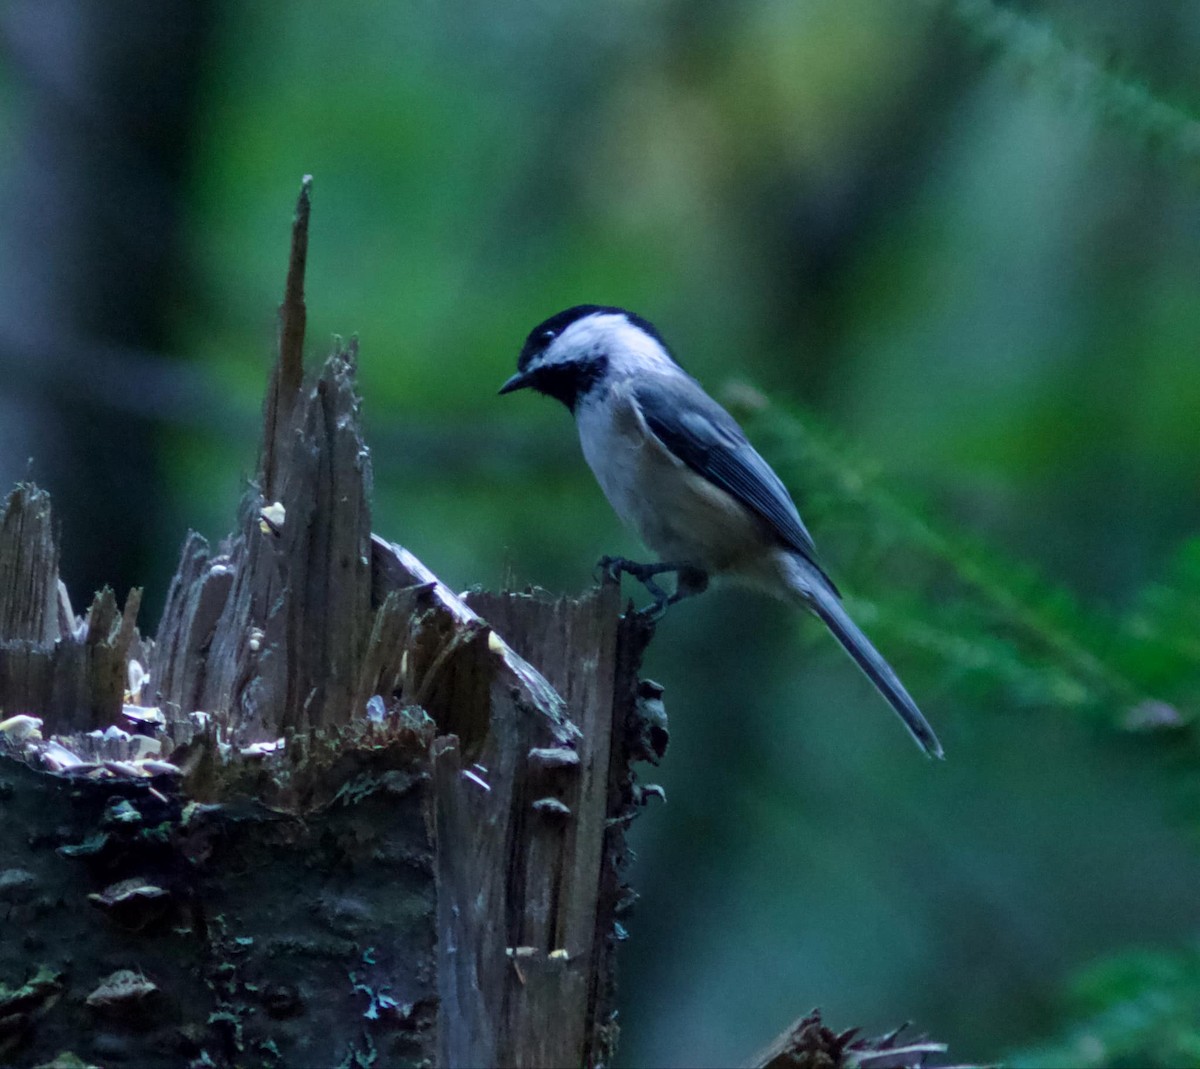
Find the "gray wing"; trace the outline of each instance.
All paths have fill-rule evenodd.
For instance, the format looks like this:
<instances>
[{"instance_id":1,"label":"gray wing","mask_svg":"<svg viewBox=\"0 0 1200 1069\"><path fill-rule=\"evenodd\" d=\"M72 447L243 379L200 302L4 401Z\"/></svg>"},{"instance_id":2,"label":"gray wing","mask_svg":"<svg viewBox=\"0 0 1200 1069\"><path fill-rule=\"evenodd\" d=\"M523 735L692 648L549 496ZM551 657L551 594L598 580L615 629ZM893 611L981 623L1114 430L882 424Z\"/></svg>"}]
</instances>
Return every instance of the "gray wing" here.
<instances>
[{"instance_id":1,"label":"gray wing","mask_svg":"<svg viewBox=\"0 0 1200 1069\"><path fill-rule=\"evenodd\" d=\"M784 484L750 443L733 417L685 373L665 378L642 377L632 391L650 430L687 466L740 501L760 517L783 544L812 563L833 587L816 558L815 546Z\"/></svg>"}]
</instances>

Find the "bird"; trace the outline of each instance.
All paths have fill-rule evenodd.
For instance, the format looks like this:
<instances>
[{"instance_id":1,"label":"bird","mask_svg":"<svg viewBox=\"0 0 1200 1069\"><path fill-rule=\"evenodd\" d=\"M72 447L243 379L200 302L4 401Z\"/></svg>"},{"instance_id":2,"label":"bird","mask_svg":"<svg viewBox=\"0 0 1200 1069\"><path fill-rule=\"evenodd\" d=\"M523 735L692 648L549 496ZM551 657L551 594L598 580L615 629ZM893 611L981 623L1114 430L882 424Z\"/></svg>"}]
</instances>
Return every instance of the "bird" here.
<instances>
[{"instance_id":1,"label":"bird","mask_svg":"<svg viewBox=\"0 0 1200 1069\"><path fill-rule=\"evenodd\" d=\"M655 600L647 611L656 619L678 600L703 592L713 577L728 578L759 589L817 616L896 712L919 747L931 758L945 756L936 734L892 668L845 611L839 591L819 561L814 543L785 485L753 446L734 418L679 365L659 330L645 318L617 306L580 304L548 317L529 333L519 354L517 372L500 387L501 395L528 388L562 402L573 415L585 459L616 514L659 559L643 564L621 557L602 557L599 567L616 581L624 572L642 583ZM657 579L666 573L675 575L674 592L668 593Z\"/></svg>"}]
</instances>

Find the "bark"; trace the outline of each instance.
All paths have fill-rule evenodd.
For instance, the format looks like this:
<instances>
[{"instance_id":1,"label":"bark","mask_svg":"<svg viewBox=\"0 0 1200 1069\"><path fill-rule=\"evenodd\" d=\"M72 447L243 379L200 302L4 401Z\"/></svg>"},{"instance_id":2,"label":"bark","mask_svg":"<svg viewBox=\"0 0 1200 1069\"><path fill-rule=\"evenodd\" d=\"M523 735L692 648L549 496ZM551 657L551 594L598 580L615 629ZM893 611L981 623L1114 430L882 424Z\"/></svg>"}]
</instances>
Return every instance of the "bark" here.
<instances>
[{"instance_id":1,"label":"bark","mask_svg":"<svg viewBox=\"0 0 1200 1069\"><path fill-rule=\"evenodd\" d=\"M121 775L122 761L74 766L55 776L12 758L3 761L0 785L6 818L0 825L0 903L8 931L22 936L0 940L0 1058L5 1064L38 1065L67 1050L88 1063L146 1066L370 1064L372 1051L386 1065L417 1064L432 1056L435 886L422 806L429 730L425 725L402 724L315 744L289 770L287 793L304 805L282 798L279 772L241 767L219 805L197 806L176 774ZM98 756L69 736L56 745L87 758Z\"/></svg>"}]
</instances>

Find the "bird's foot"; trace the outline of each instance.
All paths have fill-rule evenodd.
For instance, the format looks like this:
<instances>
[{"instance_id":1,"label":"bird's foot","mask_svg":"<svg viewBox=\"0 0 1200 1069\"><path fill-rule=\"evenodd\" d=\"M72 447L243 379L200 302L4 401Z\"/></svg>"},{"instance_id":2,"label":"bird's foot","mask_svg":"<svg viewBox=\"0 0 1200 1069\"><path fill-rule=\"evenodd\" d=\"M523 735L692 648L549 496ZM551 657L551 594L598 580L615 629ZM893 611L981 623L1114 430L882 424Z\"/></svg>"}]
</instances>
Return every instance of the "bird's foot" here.
<instances>
[{"instance_id":1,"label":"bird's foot","mask_svg":"<svg viewBox=\"0 0 1200 1069\"><path fill-rule=\"evenodd\" d=\"M597 582L604 580L619 582L623 572L640 566L622 557L605 555L600 558L595 567L594 576Z\"/></svg>"},{"instance_id":2,"label":"bird's foot","mask_svg":"<svg viewBox=\"0 0 1200 1069\"><path fill-rule=\"evenodd\" d=\"M663 562L651 564L635 562L621 557L603 556L597 564L597 571L612 581L619 582L622 573L629 574L643 585L654 600L649 606L639 610L639 614L652 622L657 622L665 613L669 606L684 598L703 591L708 585L708 575L702 570L688 563ZM666 573L676 573L676 590L670 594L656 582L656 577Z\"/></svg>"}]
</instances>

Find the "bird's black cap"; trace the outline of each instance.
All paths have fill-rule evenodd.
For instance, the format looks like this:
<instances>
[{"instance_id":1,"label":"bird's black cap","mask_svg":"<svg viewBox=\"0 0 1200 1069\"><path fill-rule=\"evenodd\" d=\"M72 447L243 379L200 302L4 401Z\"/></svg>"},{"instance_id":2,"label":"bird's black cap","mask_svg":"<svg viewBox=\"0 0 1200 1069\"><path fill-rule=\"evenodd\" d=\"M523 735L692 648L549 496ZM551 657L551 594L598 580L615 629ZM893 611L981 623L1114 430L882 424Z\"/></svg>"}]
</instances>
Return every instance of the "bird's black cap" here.
<instances>
[{"instance_id":1,"label":"bird's black cap","mask_svg":"<svg viewBox=\"0 0 1200 1069\"><path fill-rule=\"evenodd\" d=\"M522 371L558 336L576 321L594 314L616 314L625 316L628 321L644 331L666 348L666 343L653 324L644 318L621 307L590 304L580 304L564 310L546 319L532 330L527 337L518 360L518 370Z\"/></svg>"}]
</instances>

